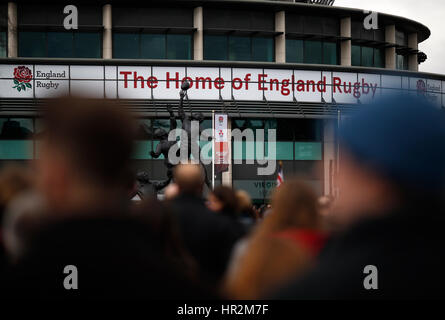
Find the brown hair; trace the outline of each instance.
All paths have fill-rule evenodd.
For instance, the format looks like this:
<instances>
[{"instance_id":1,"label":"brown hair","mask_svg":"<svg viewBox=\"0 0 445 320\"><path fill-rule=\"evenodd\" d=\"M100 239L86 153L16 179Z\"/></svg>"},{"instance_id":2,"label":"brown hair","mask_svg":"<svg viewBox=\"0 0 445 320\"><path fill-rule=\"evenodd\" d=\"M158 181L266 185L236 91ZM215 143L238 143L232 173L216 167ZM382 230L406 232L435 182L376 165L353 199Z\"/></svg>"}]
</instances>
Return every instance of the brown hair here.
<instances>
[{"instance_id":1,"label":"brown hair","mask_svg":"<svg viewBox=\"0 0 445 320\"><path fill-rule=\"evenodd\" d=\"M303 182L297 179L293 179L284 182L280 187L275 190L272 197L272 213L267 216L262 224L259 228L258 232L268 234L278 232L288 228L295 228L314 229L318 228L319 224L317 197L313 190Z\"/></svg>"},{"instance_id":2,"label":"brown hair","mask_svg":"<svg viewBox=\"0 0 445 320\"><path fill-rule=\"evenodd\" d=\"M232 217L236 217L238 212L238 200L235 193L233 189L229 187L220 185L220 186L215 187L215 188L212 192L212 193L218 200L222 202L223 206L223 207L221 211L226 215Z\"/></svg>"},{"instance_id":3,"label":"brown hair","mask_svg":"<svg viewBox=\"0 0 445 320\"><path fill-rule=\"evenodd\" d=\"M46 107L44 121L45 129L44 136L50 147L60 149L72 159L72 163L77 166L78 172L95 183L107 186L120 184L124 184L126 179L130 160L133 149L133 143L136 127L130 115L119 105L115 102L107 100L70 97L62 97L51 101Z\"/></svg>"}]
</instances>

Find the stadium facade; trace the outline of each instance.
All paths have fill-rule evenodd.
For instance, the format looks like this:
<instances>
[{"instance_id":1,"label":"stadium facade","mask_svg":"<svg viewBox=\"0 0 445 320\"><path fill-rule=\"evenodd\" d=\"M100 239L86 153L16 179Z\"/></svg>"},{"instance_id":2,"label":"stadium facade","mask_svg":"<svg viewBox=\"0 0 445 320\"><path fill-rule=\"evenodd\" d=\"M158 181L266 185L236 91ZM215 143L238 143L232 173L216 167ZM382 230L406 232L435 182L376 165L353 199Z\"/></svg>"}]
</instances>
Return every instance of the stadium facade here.
<instances>
[{"instance_id":1,"label":"stadium facade","mask_svg":"<svg viewBox=\"0 0 445 320\"><path fill-rule=\"evenodd\" d=\"M402 17L378 13L378 29L365 29L364 20L367 15L361 10L333 6L333 1L121 1L75 2L16 1L0 5L0 160L2 165L10 161L28 161L38 156L38 133L42 131L40 107L48 97L68 93L78 93L121 100L148 128L168 127L166 105L177 105L181 81L186 78L191 84L186 110L201 111L206 117L202 127L211 127L211 111L229 114L231 128L277 129L277 159L283 162L285 176L300 174L321 194L333 194L335 190L335 174L339 157L334 128L353 110L383 94L401 91L410 94L422 94L435 102L438 108L445 108L445 76L418 72L418 67L426 58L426 54L419 51L418 45L430 36L429 28L419 23ZM228 172L218 179L249 191L256 202L264 201L275 184L276 175L257 176L257 165L231 164ZM141 130L134 159L134 167L147 169L153 180L161 180L165 177L163 161L152 159L149 153L158 143L147 131ZM64 6L75 5L78 11L78 29L66 30L63 24L65 17ZM252 159L257 156L245 149L241 159Z\"/></svg>"}]
</instances>

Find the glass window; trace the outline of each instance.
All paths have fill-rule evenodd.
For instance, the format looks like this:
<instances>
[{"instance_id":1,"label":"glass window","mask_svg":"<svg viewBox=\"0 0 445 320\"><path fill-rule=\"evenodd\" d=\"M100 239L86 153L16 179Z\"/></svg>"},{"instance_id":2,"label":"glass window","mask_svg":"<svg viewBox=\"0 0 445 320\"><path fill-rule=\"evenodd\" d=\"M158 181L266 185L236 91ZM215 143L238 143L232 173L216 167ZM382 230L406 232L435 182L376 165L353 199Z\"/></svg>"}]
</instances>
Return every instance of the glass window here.
<instances>
[{"instance_id":1,"label":"glass window","mask_svg":"<svg viewBox=\"0 0 445 320\"><path fill-rule=\"evenodd\" d=\"M171 34L167 34L167 59L172 59L191 60L191 35Z\"/></svg>"},{"instance_id":2,"label":"glass window","mask_svg":"<svg viewBox=\"0 0 445 320\"><path fill-rule=\"evenodd\" d=\"M101 39L102 39L100 34L96 32L83 32L79 33L75 32L74 35L74 57L79 58L101 58L102 54L101 53L102 43Z\"/></svg>"},{"instance_id":3,"label":"glass window","mask_svg":"<svg viewBox=\"0 0 445 320\"><path fill-rule=\"evenodd\" d=\"M7 41L6 32L2 31L0 31L0 57L6 57L7 55Z\"/></svg>"},{"instance_id":4,"label":"glass window","mask_svg":"<svg viewBox=\"0 0 445 320\"><path fill-rule=\"evenodd\" d=\"M368 67L373 67L374 52L373 48L367 47L362 47L361 50L361 66Z\"/></svg>"},{"instance_id":5,"label":"glass window","mask_svg":"<svg viewBox=\"0 0 445 320\"><path fill-rule=\"evenodd\" d=\"M54 57L69 58L73 57L73 34L65 32L47 32L47 57Z\"/></svg>"},{"instance_id":6,"label":"glass window","mask_svg":"<svg viewBox=\"0 0 445 320\"><path fill-rule=\"evenodd\" d=\"M20 57L46 57L46 37L45 32L32 32L24 31L19 33L19 38L18 49Z\"/></svg>"},{"instance_id":7,"label":"glass window","mask_svg":"<svg viewBox=\"0 0 445 320\"><path fill-rule=\"evenodd\" d=\"M286 61L288 62L299 63L303 63L304 61L304 44L303 40L287 39L286 40Z\"/></svg>"},{"instance_id":8,"label":"glass window","mask_svg":"<svg viewBox=\"0 0 445 320\"><path fill-rule=\"evenodd\" d=\"M336 65L337 63L337 44L334 42L324 42L323 45L323 63L325 64Z\"/></svg>"},{"instance_id":9,"label":"glass window","mask_svg":"<svg viewBox=\"0 0 445 320\"><path fill-rule=\"evenodd\" d=\"M263 61L270 62L274 61L274 39L272 38L253 37L252 40L252 60L255 61Z\"/></svg>"},{"instance_id":10,"label":"glass window","mask_svg":"<svg viewBox=\"0 0 445 320\"><path fill-rule=\"evenodd\" d=\"M351 50L351 62L352 66L361 66L361 47L356 45L352 45Z\"/></svg>"},{"instance_id":11,"label":"glass window","mask_svg":"<svg viewBox=\"0 0 445 320\"><path fill-rule=\"evenodd\" d=\"M33 127L33 119L29 118L2 118L0 121L0 159L13 160L25 160L33 158L33 143L32 139Z\"/></svg>"},{"instance_id":12,"label":"glass window","mask_svg":"<svg viewBox=\"0 0 445 320\"><path fill-rule=\"evenodd\" d=\"M323 63L322 58L322 42L318 41L305 41L304 51L305 63L312 64L321 64Z\"/></svg>"},{"instance_id":13,"label":"glass window","mask_svg":"<svg viewBox=\"0 0 445 320\"><path fill-rule=\"evenodd\" d=\"M141 58L152 59L165 59L166 55L166 40L165 35L155 34L141 34Z\"/></svg>"},{"instance_id":14,"label":"glass window","mask_svg":"<svg viewBox=\"0 0 445 320\"><path fill-rule=\"evenodd\" d=\"M246 61L250 60L251 56L251 38L249 37L233 36L234 37L229 37L229 60L236 61Z\"/></svg>"},{"instance_id":15,"label":"glass window","mask_svg":"<svg viewBox=\"0 0 445 320\"><path fill-rule=\"evenodd\" d=\"M228 37L219 35L206 35L204 38L204 59L209 60L227 60L228 56Z\"/></svg>"},{"instance_id":16,"label":"glass window","mask_svg":"<svg viewBox=\"0 0 445 320\"><path fill-rule=\"evenodd\" d=\"M113 58L130 59L135 59L139 58L139 34L125 33L113 33Z\"/></svg>"},{"instance_id":17,"label":"glass window","mask_svg":"<svg viewBox=\"0 0 445 320\"><path fill-rule=\"evenodd\" d=\"M408 69L407 64L407 60L405 56L399 54L398 53L396 57L396 61L397 69L400 70L406 70Z\"/></svg>"},{"instance_id":18,"label":"glass window","mask_svg":"<svg viewBox=\"0 0 445 320\"><path fill-rule=\"evenodd\" d=\"M374 49L374 67L380 68L384 68L385 66L385 53L384 49Z\"/></svg>"}]
</instances>

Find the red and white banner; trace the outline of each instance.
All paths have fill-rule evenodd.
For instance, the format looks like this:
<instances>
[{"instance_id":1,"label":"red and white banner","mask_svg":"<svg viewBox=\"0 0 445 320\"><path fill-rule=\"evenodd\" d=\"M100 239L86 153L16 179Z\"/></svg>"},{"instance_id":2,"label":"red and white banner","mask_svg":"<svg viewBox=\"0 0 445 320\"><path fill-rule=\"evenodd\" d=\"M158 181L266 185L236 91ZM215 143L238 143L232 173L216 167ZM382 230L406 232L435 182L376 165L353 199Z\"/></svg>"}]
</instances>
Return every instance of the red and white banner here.
<instances>
[{"instance_id":1,"label":"red and white banner","mask_svg":"<svg viewBox=\"0 0 445 320\"><path fill-rule=\"evenodd\" d=\"M214 140L215 153L214 157L215 161L215 169L217 173L227 171L228 169L230 159L229 159L228 136L228 116L224 114L215 114L214 122L215 126L214 131L215 142Z\"/></svg>"}]
</instances>

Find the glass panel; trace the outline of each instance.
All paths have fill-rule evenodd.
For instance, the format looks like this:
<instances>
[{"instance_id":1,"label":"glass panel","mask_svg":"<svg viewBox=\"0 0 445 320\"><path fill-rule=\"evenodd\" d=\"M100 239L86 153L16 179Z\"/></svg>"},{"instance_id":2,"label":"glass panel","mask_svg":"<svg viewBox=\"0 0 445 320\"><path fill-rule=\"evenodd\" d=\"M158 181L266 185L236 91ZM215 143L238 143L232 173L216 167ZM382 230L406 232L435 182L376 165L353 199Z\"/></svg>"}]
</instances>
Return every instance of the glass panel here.
<instances>
[{"instance_id":1,"label":"glass panel","mask_svg":"<svg viewBox=\"0 0 445 320\"><path fill-rule=\"evenodd\" d=\"M374 49L369 47L362 47L361 54L361 65L365 67L373 67L374 65L373 58L374 60Z\"/></svg>"},{"instance_id":2,"label":"glass panel","mask_svg":"<svg viewBox=\"0 0 445 320\"><path fill-rule=\"evenodd\" d=\"M303 142L296 142L295 145L295 160L322 160L322 147L321 143Z\"/></svg>"},{"instance_id":3,"label":"glass panel","mask_svg":"<svg viewBox=\"0 0 445 320\"><path fill-rule=\"evenodd\" d=\"M283 142L280 141L276 142L276 156L275 160L293 160L294 158L293 142ZM274 159L268 156L268 142L265 142L265 153L270 161Z\"/></svg>"},{"instance_id":4,"label":"glass panel","mask_svg":"<svg viewBox=\"0 0 445 320\"><path fill-rule=\"evenodd\" d=\"M356 45L352 45L351 52L351 62L352 66L361 66L361 47Z\"/></svg>"},{"instance_id":5,"label":"glass panel","mask_svg":"<svg viewBox=\"0 0 445 320\"><path fill-rule=\"evenodd\" d=\"M166 36L159 34L141 34L141 58L152 59L165 59L166 55Z\"/></svg>"},{"instance_id":6,"label":"glass panel","mask_svg":"<svg viewBox=\"0 0 445 320\"><path fill-rule=\"evenodd\" d=\"M1 127L0 135L0 139L30 139L33 132L33 123L32 119L28 118L23 119L10 119L2 118L0 121L0 129Z\"/></svg>"},{"instance_id":7,"label":"glass panel","mask_svg":"<svg viewBox=\"0 0 445 320\"><path fill-rule=\"evenodd\" d=\"M15 160L27 160L33 158L33 140L0 140L0 159Z\"/></svg>"},{"instance_id":8,"label":"glass panel","mask_svg":"<svg viewBox=\"0 0 445 320\"><path fill-rule=\"evenodd\" d=\"M150 140L138 140L134 142L134 150L132 158L138 160L151 159L150 152L151 151L152 151L152 141Z\"/></svg>"},{"instance_id":9,"label":"glass panel","mask_svg":"<svg viewBox=\"0 0 445 320\"><path fill-rule=\"evenodd\" d=\"M273 62L274 60L274 40L273 38L269 38L253 37L252 40L252 60L255 61L260 61Z\"/></svg>"},{"instance_id":10,"label":"glass panel","mask_svg":"<svg viewBox=\"0 0 445 320\"><path fill-rule=\"evenodd\" d=\"M321 64L323 63L322 58L322 42L318 41L305 41L304 50L304 57L305 63L312 64Z\"/></svg>"},{"instance_id":11,"label":"glass panel","mask_svg":"<svg viewBox=\"0 0 445 320\"><path fill-rule=\"evenodd\" d=\"M18 47L20 57L46 57L46 36L44 32L26 32L22 31L19 32Z\"/></svg>"},{"instance_id":12,"label":"glass panel","mask_svg":"<svg viewBox=\"0 0 445 320\"><path fill-rule=\"evenodd\" d=\"M400 70L404 70L404 56L402 55L397 55L396 58L397 69Z\"/></svg>"},{"instance_id":13,"label":"glass panel","mask_svg":"<svg viewBox=\"0 0 445 320\"><path fill-rule=\"evenodd\" d=\"M136 59L140 57L139 50L139 34L125 33L113 33L113 58Z\"/></svg>"},{"instance_id":14,"label":"glass panel","mask_svg":"<svg viewBox=\"0 0 445 320\"><path fill-rule=\"evenodd\" d=\"M191 58L191 35L183 35L167 34L167 59L171 59L190 60Z\"/></svg>"},{"instance_id":15,"label":"glass panel","mask_svg":"<svg viewBox=\"0 0 445 320\"><path fill-rule=\"evenodd\" d=\"M229 60L236 61L249 61L251 58L251 39L250 37L246 37L232 36L234 37L229 37Z\"/></svg>"},{"instance_id":16,"label":"glass panel","mask_svg":"<svg viewBox=\"0 0 445 320\"><path fill-rule=\"evenodd\" d=\"M228 37L219 35L206 35L204 38L204 60L227 60L228 56Z\"/></svg>"},{"instance_id":17,"label":"glass panel","mask_svg":"<svg viewBox=\"0 0 445 320\"><path fill-rule=\"evenodd\" d=\"M98 33L80 32L82 33L74 33L74 57L79 58L101 58L101 50L102 46L101 35Z\"/></svg>"},{"instance_id":18,"label":"glass panel","mask_svg":"<svg viewBox=\"0 0 445 320\"><path fill-rule=\"evenodd\" d=\"M0 57L6 57L6 55L7 49L6 51L7 45L6 32L0 32Z\"/></svg>"},{"instance_id":19,"label":"glass panel","mask_svg":"<svg viewBox=\"0 0 445 320\"><path fill-rule=\"evenodd\" d=\"M337 44L333 42L324 42L323 45L323 63L326 64L334 65L338 64L337 59Z\"/></svg>"},{"instance_id":20,"label":"glass panel","mask_svg":"<svg viewBox=\"0 0 445 320\"><path fill-rule=\"evenodd\" d=\"M73 33L69 32L47 32L47 48L48 46L47 55L48 57L52 57L69 58L73 57Z\"/></svg>"},{"instance_id":21,"label":"glass panel","mask_svg":"<svg viewBox=\"0 0 445 320\"><path fill-rule=\"evenodd\" d=\"M303 48L304 48L303 44L304 44L303 40L287 39L286 42L286 62L301 63L303 63L304 52Z\"/></svg>"},{"instance_id":22,"label":"glass panel","mask_svg":"<svg viewBox=\"0 0 445 320\"><path fill-rule=\"evenodd\" d=\"M374 67L380 68L384 68L385 66L385 53L383 49L374 49Z\"/></svg>"}]
</instances>

